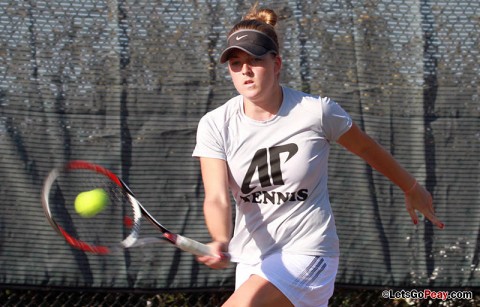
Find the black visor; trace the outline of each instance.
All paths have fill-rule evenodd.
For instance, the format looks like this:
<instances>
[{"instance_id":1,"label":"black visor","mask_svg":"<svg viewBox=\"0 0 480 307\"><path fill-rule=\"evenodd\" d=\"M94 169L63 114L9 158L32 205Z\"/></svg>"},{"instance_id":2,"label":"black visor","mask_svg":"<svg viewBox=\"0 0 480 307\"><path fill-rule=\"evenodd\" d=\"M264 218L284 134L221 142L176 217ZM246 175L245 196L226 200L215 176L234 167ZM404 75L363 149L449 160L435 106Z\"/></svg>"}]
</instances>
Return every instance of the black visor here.
<instances>
[{"instance_id":1,"label":"black visor","mask_svg":"<svg viewBox=\"0 0 480 307\"><path fill-rule=\"evenodd\" d=\"M238 49L243 51L253 56L261 57L265 55L270 52L278 53L278 47L276 43L268 36L260 31L254 30L240 30L235 32L229 36L227 42L227 46L221 55L220 60L221 63L225 63L230 57L231 53L234 49Z\"/></svg>"}]
</instances>

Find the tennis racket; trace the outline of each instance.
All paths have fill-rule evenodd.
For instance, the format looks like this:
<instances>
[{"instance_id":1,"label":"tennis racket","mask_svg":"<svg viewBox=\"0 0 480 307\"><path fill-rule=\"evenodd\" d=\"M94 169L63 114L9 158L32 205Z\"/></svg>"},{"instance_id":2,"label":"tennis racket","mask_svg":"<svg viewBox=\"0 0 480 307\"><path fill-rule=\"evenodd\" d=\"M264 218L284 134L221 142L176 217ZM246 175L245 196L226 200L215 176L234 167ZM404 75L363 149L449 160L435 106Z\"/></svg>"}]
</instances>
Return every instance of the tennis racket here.
<instances>
[{"instance_id":1,"label":"tennis racket","mask_svg":"<svg viewBox=\"0 0 480 307\"><path fill-rule=\"evenodd\" d=\"M214 256L208 246L170 231L155 219L142 205L136 198L128 186L115 174L102 166L85 161L78 160L67 163L61 167L52 169L44 181L42 192L42 204L47 219L55 231L65 239L68 244L77 249L90 253L103 255L121 251L125 249L163 242L168 242L181 249L196 255L209 255ZM107 193L109 201L107 206L100 212L94 216L86 218L76 212L74 206L75 199L79 193L101 188ZM147 220L160 231L162 235L147 237L140 237L140 228L142 220Z\"/></svg>"}]
</instances>

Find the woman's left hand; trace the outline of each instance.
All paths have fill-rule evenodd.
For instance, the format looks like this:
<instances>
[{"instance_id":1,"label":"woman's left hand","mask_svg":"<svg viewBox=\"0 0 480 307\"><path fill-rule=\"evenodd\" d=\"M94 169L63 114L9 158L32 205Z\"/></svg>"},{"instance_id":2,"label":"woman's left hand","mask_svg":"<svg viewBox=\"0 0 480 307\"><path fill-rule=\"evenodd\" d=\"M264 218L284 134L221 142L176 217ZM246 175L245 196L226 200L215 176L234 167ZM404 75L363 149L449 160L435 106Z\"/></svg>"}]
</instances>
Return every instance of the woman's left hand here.
<instances>
[{"instance_id":1,"label":"woman's left hand","mask_svg":"<svg viewBox=\"0 0 480 307\"><path fill-rule=\"evenodd\" d=\"M436 226L441 229L445 227L444 223L439 220L436 216L433 206L433 202L431 194L421 185L417 181L415 184L409 191L405 192L405 196L406 208L411 217L414 224L418 224L418 217L416 211L418 211L421 213Z\"/></svg>"}]
</instances>

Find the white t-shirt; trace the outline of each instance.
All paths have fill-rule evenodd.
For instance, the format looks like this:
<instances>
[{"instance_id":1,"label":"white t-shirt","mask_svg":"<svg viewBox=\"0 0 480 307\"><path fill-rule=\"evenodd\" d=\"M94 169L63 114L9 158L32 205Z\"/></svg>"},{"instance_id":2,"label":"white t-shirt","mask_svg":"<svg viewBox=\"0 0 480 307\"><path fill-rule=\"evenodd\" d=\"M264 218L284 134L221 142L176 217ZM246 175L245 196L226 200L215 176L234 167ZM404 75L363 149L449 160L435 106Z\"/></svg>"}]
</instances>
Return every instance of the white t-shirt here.
<instances>
[{"instance_id":1,"label":"white t-shirt","mask_svg":"<svg viewBox=\"0 0 480 307\"><path fill-rule=\"evenodd\" d=\"M256 121L246 116L243 107L243 99L241 95L235 97L216 109L204 115L198 124L197 143L192 156L223 159L227 162L229 170L229 185L236 203L236 217L234 234L229 246L229 251L233 261L245 263L256 263L269 254L280 251L287 253L322 256L339 256L339 247L335 224L330 205L327 187L328 175L328 161L330 142L336 140L352 126L351 117L336 103L330 99L317 97L283 87L283 102L276 116L267 121Z\"/></svg>"}]
</instances>

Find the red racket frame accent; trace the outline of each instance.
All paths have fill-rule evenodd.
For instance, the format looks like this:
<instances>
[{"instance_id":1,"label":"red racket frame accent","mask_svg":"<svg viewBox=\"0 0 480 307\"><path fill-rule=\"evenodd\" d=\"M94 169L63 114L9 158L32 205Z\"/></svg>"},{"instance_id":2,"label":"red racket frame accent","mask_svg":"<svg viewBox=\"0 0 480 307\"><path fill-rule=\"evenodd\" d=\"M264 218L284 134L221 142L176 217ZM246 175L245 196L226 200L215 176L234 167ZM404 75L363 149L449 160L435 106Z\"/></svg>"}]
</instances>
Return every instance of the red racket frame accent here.
<instances>
[{"instance_id":1,"label":"red racket frame accent","mask_svg":"<svg viewBox=\"0 0 480 307\"><path fill-rule=\"evenodd\" d=\"M65 166L65 170L78 169L88 169L101 174L105 175L118 185L124 188L124 186L121 180L113 173L107 169L98 165L90 163L86 161L80 160L75 160L68 162Z\"/></svg>"},{"instance_id":2,"label":"red racket frame accent","mask_svg":"<svg viewBox=\"0 0 480 307\"><path fill-rule=\"evenodd\" d=\"M60 232L67 242L69 244L73 247L80 250L91 253L102 255L110 254L112 252L111 251L108 247L99 245L99 246L92 245L80 240L76 239L69 234L62 227L58 226L58 228Z\"/></svg>"}]
</instances>

